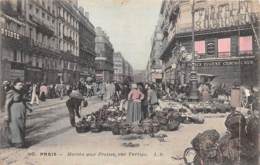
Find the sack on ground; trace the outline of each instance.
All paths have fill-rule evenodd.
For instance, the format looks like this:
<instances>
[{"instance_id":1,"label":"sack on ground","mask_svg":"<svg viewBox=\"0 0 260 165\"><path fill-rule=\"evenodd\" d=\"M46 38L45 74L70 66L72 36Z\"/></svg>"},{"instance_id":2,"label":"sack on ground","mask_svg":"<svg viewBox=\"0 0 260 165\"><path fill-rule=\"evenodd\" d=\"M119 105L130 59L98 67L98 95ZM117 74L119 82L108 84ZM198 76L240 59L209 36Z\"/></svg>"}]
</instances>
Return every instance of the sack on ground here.
<instances>
[{"instance_id":1,"label":"sack on ground","mask_svg":"<svg viewBox=\"0 0 260 165\"><path fill-rule=\"evenodd\" d=\"M203 116L201 115L192 115L189 117L193 123L198 124L203 124L205 121Z\"/></svg>"},{"instance_id":2,"label":"sack on ground","mask_svg":"<svg viewBox=\"0 0 260 165\"><path fill-rule=\"evenodd\" d=\"M84 133L89 131L90 129L90 123L87 122L85 118L84 117L81 121L77 122L75 128L76 126L76 131L79 133Z\"/></svg>"},{"instance_id":3,"label":"sack on ground","mask_svg":"<svg viewBox=\"0 0 260 165\"><path fill-rule=\"evenodd\" d=\"M92 133L98 133L102 131L102 127L100 123L95 122L93 123L92 123L90 128Z\"/></svg>"},{"instance_id":4,"label":"sack on ground","mask_svg":"<svg viewBox=\"0 0 260 165\"><path fill-rule=\"evenodd\" d=\"M169 131L173 131L178 130L180 123L179 121L175 120L169 120L168 124L167 125L167 130Z\"/></svg>"},{"instance_id":5,"label":"sack on ground","mask_svg":"<svg viewBox=\"0 0 260 165\"><path fill-rule=\"evenodd\" d=\"M119 124L114 124L112 127L112 131L113 135L120 135L120 131Z\"/></svg>"}]
</instances>

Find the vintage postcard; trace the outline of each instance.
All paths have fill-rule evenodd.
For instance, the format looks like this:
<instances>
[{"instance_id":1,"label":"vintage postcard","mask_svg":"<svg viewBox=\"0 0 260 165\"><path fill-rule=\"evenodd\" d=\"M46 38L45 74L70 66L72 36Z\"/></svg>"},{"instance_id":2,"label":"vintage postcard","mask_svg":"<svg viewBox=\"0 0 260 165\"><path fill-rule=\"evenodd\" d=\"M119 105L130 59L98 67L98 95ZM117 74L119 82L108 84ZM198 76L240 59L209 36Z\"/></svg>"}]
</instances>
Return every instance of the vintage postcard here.
<instances>
[{"instance_id":1,"label":"vintage postcard","mask_svg":"<svg viewBox=\"0 0 260 165\"><path fill-rule=\"evenodd\" d=\"M0 0L0 165L259 165L259 105L260 17L260 0L255 0Z\"/></svg>"}]
</instances>

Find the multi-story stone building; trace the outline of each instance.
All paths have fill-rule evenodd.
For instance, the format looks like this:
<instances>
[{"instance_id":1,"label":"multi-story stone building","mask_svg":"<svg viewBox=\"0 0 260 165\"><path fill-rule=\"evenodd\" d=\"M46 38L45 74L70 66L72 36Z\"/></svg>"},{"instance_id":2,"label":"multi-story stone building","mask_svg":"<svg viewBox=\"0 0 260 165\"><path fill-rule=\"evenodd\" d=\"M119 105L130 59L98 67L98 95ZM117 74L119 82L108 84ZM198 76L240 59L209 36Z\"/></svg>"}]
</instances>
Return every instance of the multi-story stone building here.
<instances>
[{"instance_id":1,"label":"multi-story stone building","mask_svg":"<svg viewBox=\"0 0 260 165\"><path fill-rule=\"evenodd\" d=\"M80 76L83 78L91 77L93 79L95 76L95 56L96 58L95 49L95 28L91 22L89 20L89 14L88 12L84 12L84 8L80 7L79 8L79 16L80 14L79 21L79 54L80 60L79 64L80 70Z\"/></svg>"},{"instance_id":2,"label":"multi-story stone building","mask_svg":"<svg viewBox=\"0 0 260 165\"><path fill-rule=\"evenodd\" d=\"M79 57L79 14L78 16L77 10L74 3L70 3L70 1L61 1L57 0L55 1L57 8L57 18L58 40L58 45L61 52L61 59L60 61L63 66L63 71L58 74L62 75L65 82L72 83L78 80L79 80L79 74L80 76L79 70L80 68L78 64L80 60Z\"/></svg>"},{"instance_id":3,"label":"multi-story stone building","mask_svg":"<svg viewBox=\"0 0 260 165\"><path fill-rule=\"evenodd\" d=\"M174 40L176 31L175 25L176 27L176 20L178 16L179 10L178 1L174 1L170 0L171 1L164 0L162 3L160 13L160 20L157 25L159 25L163 35L162 38L162 44L160 52L160 60L161 58L163 64L162 68L163 74L163 81L166 82L174 82L175 80L175 75L174 77L175 69L175 64L177 60L175 55L174 57L173 55L173 46L172 41Z\"/></svg>"},{"instance_id":4,"label":"multi-story stone building","mask_svg":"<svg viewBox=\"0 0 260 165\"><path fill-rule=\"evenodd\" d=\"M95 45L96 59L95 57L96 73L96 78L97 80L108 81L113 81L113 74L114 70L113 65L113 56L114 50L112 45L107 34L103 31L101 27L96 27L95 31L96 31Z\"/></svg>"},{"instance_id":5,"label":"multi-story stone building","mask_svg":"<svg viewBox=\"0 0 260 165\"><path fill-rule=\"evenodd\" d=\"M1 30L4 37L2 47L1 57L5 62L3 68L5 75L4 80L12 80L16 78L24 79L25 81L54 83L59 83L62 81L65 83L73 83L79 80L80 72L80 67L88 65L89 64L82 64L88 60L83 61L79 55L79 24L81 16L77 8L77 0L65 0L61 1L57 0L22 0L8 0L4 1L1 1L1 13L2 23ZM89 21L88 24L91 30L92 27L92 32L85 40L91 40L90 44L87 46L89 50L93 55L95 45L93 39L94 28ZM80 30L84 33L86 26ZM83 43L84 46L87 43ZM93 66L91 70L93 71Z\"/></svg>"},{"instance_id":6,"label":"multi-story stone building","mask_svg":"<svg viewBox=\"0 0 260 165\"><path fill-rule=\"evenodd\" d=\"M59 50L58 43L58 39L57 37L58 31L56 27L57 20L56 22L57 11L55 3L56 2L52 0L48 1L25 0L24 7L24 11L26 19L26 34L30 41L30 49L28 55L28 59L26 69L27 71L25 75L27 81L42 82L54 83L58 81L57 74L57 70L59 62L58 51Z\"/></svg>"},{"instance_id":7,"label":"multi-story stone building","mask_svg":"<svg viewBox=\"0 0 260 165\"><path fill-rule=\"evenodd\" d=\"M114 52L114 79L115 81L124 82L129 81L129 82L133 80L133 69L130 63L126 60L124 58L120 52L116 52L115 54Z\"/></svg>"},{"instance_id":8,"label":"multi-story stone building","mask_svg":"<svg viewBox=\"0 0 260 165\"><path fill-rule=\"evenodd\" d=\"M133 74L133 81L136 83L141 82L145 82L146 80L145 79L146 71L144 70L135 70Z\"/></svg>"},{"instance_id":9,"label":"multi-story stone building","mask_svg":"<svg viewBox=\"0 0 260 165\"><path fill-rule=\"evenodd\" d=\"M150 64L150 60L149 58L146 66L146 70L145 77L147 82L151 82L152 81L151 78L151 69Z\"/></svg>"},{"instance_id":10,"label":"multi-story stone building","mask_svg":"<svg viewBox=\"0 0 260 165\"><path fill-rule=\"evenodd\" d=\"M259 17L259 2L255 1L241 1L207 0L194 3L195 22L195 66L199 76L211 77L215 77L214 81L217 83L224 83L230 87L234 82L238 82L243 85L255 85L256 81L256 56L259 55L259 39L256 34L256 21ZM161 52L161 57L164 67L164 77L165 81L173 81L179 84L188 83L190 78L192 46L192 0L185 1L163 1L161 9L161 13L164 19L161 27L164 35L163 42L163 46Z\"/></svg>"},{"instance_id":11,"label":"multi-story stone building","mask_svg":"<svg viewBox=\"0 0 260 165\"><path fill-rule=\"evenodd\" d=\"M113 57L114 71L114 81L123 82L124 80L124 73L125 71L124 68L125 70L124 65L124 59L121 53L122 52L115 52Z\"/></svg>"},{"instance_id":12,"label":"multi-story stone building","mask_svg":"<svg viewBox=\"0 0 260 165\"><path fill-rule=\"evenodd\" d=\"M28 59L28 48L29 50L28 44L28 40L25 34L26 28L25 19L25 15L23 12L23 7L21 2L0 1L0 8L1 12L0 15L1 35L0 54L2 65L0 69L2 78L2 80L13 80L17 78L24 80L25 78L24 76L26 72L25 66Z\"/></svg>"},{"instance_id":13,"label":"multi-story stone building","mask_svg":"<svg viewBox=\"0 0 260 165\"><path fill-rule=\"evenodd\" d=\"M157 25L154 33L152 41L152 45L150 55L147 72L148 80L154 82L162 82L162 63L160 59L160 52L162 44L162 32L159 25ZM159 17L159 21L161 21L160 19Z\"/></svg>"},{"instance_id":14,"label":"multi-story stone building","mask_svg":"<svg viewBox=\"0 0 260 165\"><path fill-rule=\"evenodd\" d=\"M124 72L123 73L124 77L124 81L130 82L133 81L133 67L132 66L128 61L124 60Z\"/></svg>"}]
</instances>

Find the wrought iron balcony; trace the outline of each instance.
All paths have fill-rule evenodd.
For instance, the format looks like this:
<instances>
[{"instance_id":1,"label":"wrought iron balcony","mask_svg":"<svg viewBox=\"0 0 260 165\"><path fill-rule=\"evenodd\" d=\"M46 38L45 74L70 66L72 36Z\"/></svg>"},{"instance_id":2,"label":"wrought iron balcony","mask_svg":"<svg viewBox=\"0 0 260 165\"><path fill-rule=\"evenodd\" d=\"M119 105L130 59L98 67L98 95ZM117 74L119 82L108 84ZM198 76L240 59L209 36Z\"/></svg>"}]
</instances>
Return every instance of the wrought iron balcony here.
<instances>
[{"instance_id":1,"label":"wrought iron balcony","mask_svg":"<svg viewBox=\"0 0 260 165\"><path fill-rule=\"evenodd\" d=\"M75 45L75 41L72 39L73 38L65 35L63 35L64 40L66 40L68 42L73 43L71 44Z\"/></svg>"},{"instance_id":2,"label":"wrought iron balcony","mask_svg":"<svg viewBox=\"0 0 260 165\"><path fill-rule=\"evenodd\" d=\"M33 23L37 24L37 28L36 26L37 31L38 31L49 36L53 36L54 35L54 31L55 27L51 25L49 25L45 23L40 19L36 17L33 15L29 15L29 17L30 21L35 22Z\"/></svg>"}]
</instances>

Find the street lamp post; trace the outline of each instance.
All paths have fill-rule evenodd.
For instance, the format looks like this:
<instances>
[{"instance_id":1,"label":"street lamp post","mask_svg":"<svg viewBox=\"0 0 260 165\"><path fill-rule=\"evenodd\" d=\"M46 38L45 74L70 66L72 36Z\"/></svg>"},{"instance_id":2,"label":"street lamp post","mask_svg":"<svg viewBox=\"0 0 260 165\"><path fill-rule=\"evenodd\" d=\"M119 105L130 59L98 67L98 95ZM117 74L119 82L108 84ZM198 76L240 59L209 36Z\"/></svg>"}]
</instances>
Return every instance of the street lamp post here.
<instances>
[{"instance_id":1,"label":"street lamp post","mask_svg":"<svg viewBox=\"0 0 260 165\"><path fill-rule=\"evenodd\" d=\"M195 1L193 0L192 5L192 12L191 10L192 14L192 64L190 76L190 82L191 88L190 95L189 99L192 101L198 101L199 97L198 96L198 84L197 73L195 67L195 18L194 20L195 15L195 11L194 9L195 5Z\"/></svg>"},{"instance_id":2,"label":"street lamp post","mask_svg":"<svg viewBox=\"0 0 260 165\"><path fill-rule=\"evenodd\" d=\"M2 48L3 42L2 38L3 38L1 31L0 33L0 112L4 112L4 100L3 102L5 95L4 96L3 81L3 66L2 55L3 57ZM4 18L0 16L0 28L3 28L5 23L5 18Z\"/></svg>"}]
</instances>

